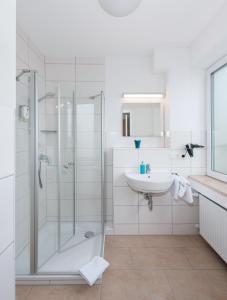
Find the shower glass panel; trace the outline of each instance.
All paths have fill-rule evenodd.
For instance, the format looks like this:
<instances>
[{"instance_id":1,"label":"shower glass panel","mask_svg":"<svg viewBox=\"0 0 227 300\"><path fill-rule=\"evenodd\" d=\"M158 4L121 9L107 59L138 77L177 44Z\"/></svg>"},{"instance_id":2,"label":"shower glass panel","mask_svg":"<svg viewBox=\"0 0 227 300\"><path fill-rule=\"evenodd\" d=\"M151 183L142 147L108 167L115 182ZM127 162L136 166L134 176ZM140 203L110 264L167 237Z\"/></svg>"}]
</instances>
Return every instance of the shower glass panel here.
<instances>
[{"instance_id":1,"label":"shower glass panel","mask_svg":"<svg viewBox=\"0 0 227 300\"><path fill-rule=\"evenodd\" d=\"M39 181L39 201L42 201L42 194L45 193L46 204L45 225L42 224L43 214L42 210L38 210L39 229L38 248L38 271L47 271L49 267L45 268L49 260L60 252L62 247L73 237L75 230L75 186L74 181L75 166L74 156L75 158L74 115L74 92L71 86L58 82L60 83L53 83L48 85L48 90L45 96L38 102L39 128L39 165L42 171L41 178L42 188Z\"/></svg>"},{"instance_id":2,"label":"shower glass panel","mask_svg":"<svg viewBox=\"0 0 227 300\"><path fill-rule=\"evenodd\" d=\"M36 118L38 118L37 142L38 146L37 153L37 170L38 174L37 187L37 196L36 203L39 203L35 213L36 214L38 223L35 230L38 236L37 239L37 269L39 270L54 254L58 248L58 195L57 172L57 166L58 162L57 157L57 146L58 142L57 133L57 105L58 89L55 85L52 90L45 93L37 97L36 106ZM39 82L37 79L37 83L39 86Z\"/></svg>"},{"instance_id":3,"label":"shower glass panel","mask_svg":"<svg viewBox=\"0 0 227 300\"><path fill-rule=\"evenodd\" d=\"M30 274L30 221L31 217L30 212L31 185L30 178L30 140L29 119L27 113L29 106L29 93L30 73L26 73L16 81L16 92L17 98L15 122L16 120L16 152L15 157L16 165L15 188L15 203L16 207L15 212L15 244L16 266L16 270L17 274ZM17 70L17 74L21 74L22 70Z\"/></svg>"},{"instance_id":4,"label":"shower glass panel","mask_svg":"<svg viewBox=\"0 0 227 300\"><path fill-rule=\"evenodd\" d=\"M36 71L28 71L17 81L16 142L16 161L17 165L16 178L16 271L17 275L41 274L56 275L76 275L80 267L85 264L95 256L102 255L104 226L103 217L103 180L104 176L103 167L103 119L104 103L103 92L93 97L75 98L74 82L45 82Z\"/></svg>"},{"instance_id":5,"label":"shower glass panel","mask_svg":"<svg viewBox=\"0 0 227 300\"><path fill-rule=\"evenodd\" d=\"M102 228L102 150L102 95L100 94L95 97L86 99L77 99L76 112L76 129L77 133L76 158L76 215L78 234L79 236L84 234L86 239L86 235L96 235L101 232ZM85 238L82 235L81 238Z\"/></svg>"}]
</instances>

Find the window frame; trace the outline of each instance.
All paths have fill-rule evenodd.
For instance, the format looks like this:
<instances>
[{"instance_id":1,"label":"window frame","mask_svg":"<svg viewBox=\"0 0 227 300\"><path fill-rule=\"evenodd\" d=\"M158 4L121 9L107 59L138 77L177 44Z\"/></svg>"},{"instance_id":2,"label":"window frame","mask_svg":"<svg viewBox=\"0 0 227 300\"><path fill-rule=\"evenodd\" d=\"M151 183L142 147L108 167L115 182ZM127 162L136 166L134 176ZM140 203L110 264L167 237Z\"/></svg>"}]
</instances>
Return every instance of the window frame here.
<instances>
[{"instance_id":1,"label":"window frame","mask_svg":"<svg viewBox=\"0 0 227 300\"><path fill-rule=\"evenodd\" d=\"M227 174L225 174L212 170L212 121L213 107L213 103L212 94L213 96L212 89L212 74L214 73L226 65L227 65L227 56L224 56L223 58L219 60L207 69L207 175L222 181L227 182Z\"/></svg>"}]
</instances>

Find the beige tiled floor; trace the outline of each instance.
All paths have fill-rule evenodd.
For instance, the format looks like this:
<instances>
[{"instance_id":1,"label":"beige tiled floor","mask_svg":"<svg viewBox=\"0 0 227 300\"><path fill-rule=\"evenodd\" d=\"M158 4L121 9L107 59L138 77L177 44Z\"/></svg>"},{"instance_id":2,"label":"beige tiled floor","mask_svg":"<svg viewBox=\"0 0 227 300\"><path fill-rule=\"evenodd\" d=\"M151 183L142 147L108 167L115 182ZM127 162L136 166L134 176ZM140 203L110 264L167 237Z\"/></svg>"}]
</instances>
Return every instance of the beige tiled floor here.
<instances>
[{"instance_id":1,"label":"beige tiled floor","mask_svg":"<svg viewBox=\"0 0 227 300\"><path fill-rule=\"evenodd\" d=\"M109 236L106 239L105 257L111 264L110 268L105 272L102 285L90 287L84 285L64 286L23 286L17 287L17 300L227 300L227 269L226 265L200 236Z\"/></svg>"}]
</instances>

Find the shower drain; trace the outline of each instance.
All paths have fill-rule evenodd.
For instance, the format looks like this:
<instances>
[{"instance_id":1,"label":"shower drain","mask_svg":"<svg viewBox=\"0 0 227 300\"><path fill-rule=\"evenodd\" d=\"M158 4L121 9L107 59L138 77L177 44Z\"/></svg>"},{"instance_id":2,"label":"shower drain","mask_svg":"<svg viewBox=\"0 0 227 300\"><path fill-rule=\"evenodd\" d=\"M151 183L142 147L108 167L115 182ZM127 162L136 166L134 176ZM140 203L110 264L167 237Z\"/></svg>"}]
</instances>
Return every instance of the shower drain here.
<instances>
[{"instance_id":1,"label":"shower drain","mask_svg":"<svg viewBox=\"0 0 227 300\"><path fill-rule=\"evenodd\" d=\"M94 237L95 233L91 231L87 231L84 235L84 237L88 239L92 237Z\"/></svg>"}]
</instances>

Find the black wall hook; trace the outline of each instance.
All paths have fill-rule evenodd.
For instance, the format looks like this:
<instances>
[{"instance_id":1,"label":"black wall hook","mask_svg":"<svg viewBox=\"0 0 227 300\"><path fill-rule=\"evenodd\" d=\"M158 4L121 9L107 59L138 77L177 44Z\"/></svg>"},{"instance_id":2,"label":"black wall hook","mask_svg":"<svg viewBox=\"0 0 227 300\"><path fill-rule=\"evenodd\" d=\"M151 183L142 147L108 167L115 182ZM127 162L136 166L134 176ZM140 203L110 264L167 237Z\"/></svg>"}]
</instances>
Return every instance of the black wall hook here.
<instances>
[{"instance_id":1,"label":"black wall hook","mask_svg":"<svg viewBox=\"0 0 227 300\"><path fill-rule=\"evenodd\" d=\"M192 144L190 143L185 145L185 150L186 150L185 154L182 154L182 158L184 158L187 154L188 153L190 157L193 157L194 155L194 153L193 149L196 148L203 148L206 146L196 144Z\"/></svg>"}]
</instances>

